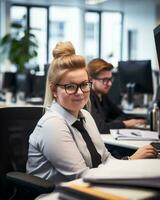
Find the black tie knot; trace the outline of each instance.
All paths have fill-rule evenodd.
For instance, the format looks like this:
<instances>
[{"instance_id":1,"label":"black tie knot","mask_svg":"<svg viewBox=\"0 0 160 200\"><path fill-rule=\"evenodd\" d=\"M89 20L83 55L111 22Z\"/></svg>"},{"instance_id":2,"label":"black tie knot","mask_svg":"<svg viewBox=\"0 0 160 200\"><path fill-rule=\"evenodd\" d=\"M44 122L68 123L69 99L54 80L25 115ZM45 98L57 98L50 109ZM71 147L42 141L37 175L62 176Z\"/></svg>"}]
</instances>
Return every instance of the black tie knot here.
<instances>
[{"instance_id":1,"label":"black tie knot","mask_svg":"<svg viewBox=\"0 0 160 200\"><path fill-rule=\"evenodd\" d=\"M83 125L83 122L78 120L76 121L71 125L81 132L83 132L85 130L86 131Z\"/></svg>"}]
</instances>

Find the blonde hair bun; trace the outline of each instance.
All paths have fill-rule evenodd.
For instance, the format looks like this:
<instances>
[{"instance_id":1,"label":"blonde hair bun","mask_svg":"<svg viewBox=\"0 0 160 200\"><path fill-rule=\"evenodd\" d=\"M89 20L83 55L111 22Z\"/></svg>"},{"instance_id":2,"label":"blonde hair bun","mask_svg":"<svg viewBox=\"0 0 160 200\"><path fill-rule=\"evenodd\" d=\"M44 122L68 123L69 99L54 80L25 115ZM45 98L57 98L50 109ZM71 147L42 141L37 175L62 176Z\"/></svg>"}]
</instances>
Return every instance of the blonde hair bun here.
<instances>
[{"instance_id":1,"label":"blonde hair bun","mask_svg":"<svg viewBox=\"0 0 160 200\"><path fill-rule=\"evenodd\" d=\"M75 50L71 42L67 41L69 42L61 42L57 43L57 44L53 50L52 54L55 59L62 57L67 56L75 55Z\"/></svg>"}]
</instances>

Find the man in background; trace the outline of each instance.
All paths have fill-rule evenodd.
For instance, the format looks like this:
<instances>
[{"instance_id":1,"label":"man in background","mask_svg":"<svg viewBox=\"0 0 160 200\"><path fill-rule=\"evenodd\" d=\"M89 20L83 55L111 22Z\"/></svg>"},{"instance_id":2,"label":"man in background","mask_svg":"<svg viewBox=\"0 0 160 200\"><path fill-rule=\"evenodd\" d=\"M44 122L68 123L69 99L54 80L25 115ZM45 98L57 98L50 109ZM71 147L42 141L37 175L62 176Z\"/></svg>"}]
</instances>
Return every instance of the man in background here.
<instances>
[{"instance_id":1,"label":"man in background","mask_svg":"<svg viewBox=\"0 0 160 200\"><path fill-rule=\"evenodd\" d=\"M109 133L109 130L112 129L129 128L133 128L139 125L144 125L146 120L142 119L131 119L131 117L123 112L118 106L114 104L108 96L108 93L112 85L112 73L113 65L109 63L102 59L98 58L92 60L88 63L87 68L90 78L92 82L92 87L90 95L90 99L91 103L90 108L91 113L99 129L100 133L104 134Z\"/></svg>"}]
</instances>

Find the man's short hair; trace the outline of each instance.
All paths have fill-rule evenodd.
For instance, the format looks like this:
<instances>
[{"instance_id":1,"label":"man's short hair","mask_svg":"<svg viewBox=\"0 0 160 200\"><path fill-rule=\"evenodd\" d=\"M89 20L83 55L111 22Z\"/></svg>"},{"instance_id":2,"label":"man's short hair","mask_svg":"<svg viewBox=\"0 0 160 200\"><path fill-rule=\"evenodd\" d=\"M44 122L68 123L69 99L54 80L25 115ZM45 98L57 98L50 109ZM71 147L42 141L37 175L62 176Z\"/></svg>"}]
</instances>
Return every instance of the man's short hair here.
<instances>
[{"instance_id":1,"label":"man's short hair","mask_svg":"<svg viewBox=\"0 0 160 200\"><path fill-rule=\"evenodd\" d=\"M88 63L87 68L87 70L89 74L89 76L94 78L95 77L100 73L100 72L105 70L106 71L111 71L113 69L113 65L102 59L98 58L92 60Z\"/></svg>"}]
</instances>

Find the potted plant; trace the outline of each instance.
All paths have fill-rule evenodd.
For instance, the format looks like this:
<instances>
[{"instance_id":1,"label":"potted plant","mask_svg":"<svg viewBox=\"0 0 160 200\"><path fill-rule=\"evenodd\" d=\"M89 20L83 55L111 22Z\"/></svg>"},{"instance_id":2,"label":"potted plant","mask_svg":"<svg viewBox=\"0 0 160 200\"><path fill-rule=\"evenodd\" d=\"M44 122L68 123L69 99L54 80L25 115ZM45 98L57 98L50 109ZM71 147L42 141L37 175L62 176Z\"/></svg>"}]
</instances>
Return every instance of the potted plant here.
<instances>
[{"instance_id":1,"label":"potted plant","mask_svg":"<svg viewBox=\"0 0 160 200\"><path fill-rule=\"evenodd\" d=\"M6 78L6 80L10 81L6 83L11 83L10 78L10 77L14 77L14 81L12 81L12 85L6 85L5 83L5 91L9 91L8 90L12 92L13 96L15 96L18 91L17 87L18 81L18 80L23 79L27 82L26 77L25 67L27 63L37 56L37 51L38 47L37 42L35 35L18 23L12 23L11 28L12 26L12 32L5 35L0 40L0 62L1 64L5 62L5 64L7 63L14 64L16 68L16 73L14 73L10 71L6 71L3 75L3 81L4 83Z\"/></svg>"},{"instance_id":2,"label":"potted plant","mask_svg":"<svg viewBox=\"0 0 160 200\"><path fill-rule=\"evenodd\" d=\"M38 47L37 42L35 35L31 33L28 29L25 29L21 24L17 23L12 23L11 27L14 28L12 33L8 33L3 37L0 40L0 59L1 63L7 60L11 62L10 63L15 65L17 69L17 72L21 72L20 73L24 72L25 66L29 61L37 56L37 51Z\"/></svg>"}]
</instances>

